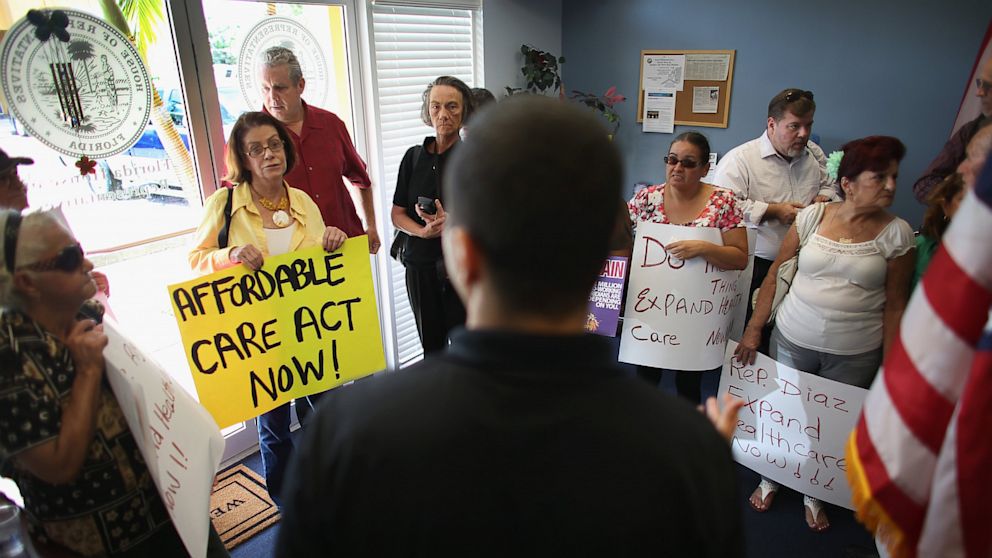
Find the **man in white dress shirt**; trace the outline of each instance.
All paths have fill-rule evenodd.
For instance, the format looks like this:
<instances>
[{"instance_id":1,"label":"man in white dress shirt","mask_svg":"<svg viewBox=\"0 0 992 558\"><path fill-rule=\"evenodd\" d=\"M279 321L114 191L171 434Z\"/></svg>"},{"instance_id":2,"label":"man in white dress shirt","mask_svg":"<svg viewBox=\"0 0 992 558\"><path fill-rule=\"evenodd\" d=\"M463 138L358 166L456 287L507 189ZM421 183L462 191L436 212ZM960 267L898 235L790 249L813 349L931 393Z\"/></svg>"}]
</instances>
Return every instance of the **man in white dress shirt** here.
<instances>
[{"instance_id":1,"label":"man in white dress shirt","mask_svg":"<svg viewBox=\"0 0 992 558\"><path fill-rule=\"evenodd\" d=\"M716 185L734 191L742 201L746 226L757 229L754 269L750 293L760 286L778 252L786 233L800 210L811 202L838 200L835 187L826 174L826 159L821 148L814 143L809 142L816 107L812 92L790 87L780 92L768 104L767 130L757 138L730 150L718 164L714 181ZM749 302L748 320L752 310Z\"/></svg>"}]
</instances>

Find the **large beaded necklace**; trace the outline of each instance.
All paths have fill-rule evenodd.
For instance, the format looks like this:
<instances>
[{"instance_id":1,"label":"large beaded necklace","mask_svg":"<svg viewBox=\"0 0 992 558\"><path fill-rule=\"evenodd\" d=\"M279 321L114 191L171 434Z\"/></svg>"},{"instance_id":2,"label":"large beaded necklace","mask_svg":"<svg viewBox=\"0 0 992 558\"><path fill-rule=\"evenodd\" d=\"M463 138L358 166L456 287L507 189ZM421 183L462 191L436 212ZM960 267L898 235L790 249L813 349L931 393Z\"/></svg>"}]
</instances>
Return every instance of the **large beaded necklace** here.
<instances>
[{"instance_id":1,"label":"large beaded necklace","mask_svg":"<svg viewBox=\"0 0 992 558\"><path fill-rule=\"evenodd\" d=\"M256 190L255 193L260 204L268 210L273 212L272 217L273 224L280 228L284 228L290 224L291 220L288 214L285 210L289 207L288 195L281 196L278 202L274 203L262 196Z\"/></svg>"}]
</instances>

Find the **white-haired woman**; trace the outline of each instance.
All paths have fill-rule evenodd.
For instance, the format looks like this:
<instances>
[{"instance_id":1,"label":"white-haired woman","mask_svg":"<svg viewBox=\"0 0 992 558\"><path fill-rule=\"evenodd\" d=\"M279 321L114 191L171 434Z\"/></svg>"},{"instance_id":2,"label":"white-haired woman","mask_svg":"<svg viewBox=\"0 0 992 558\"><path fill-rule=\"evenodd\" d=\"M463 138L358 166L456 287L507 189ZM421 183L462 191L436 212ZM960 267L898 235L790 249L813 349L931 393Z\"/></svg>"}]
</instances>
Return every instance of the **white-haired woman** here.
<instances>
[{"instance_id":1,"label":"white-haired woman","mask_svg":"<svg viewBox=\"0 0 992 558\"><path fill-rule=\"evenodd\" d=\"M80 308L98 290L91 274L93 267L78 242L53 215L42 212L21 216L17 211L1 210L0 215L0 430L0 474L13 479L22 495L32 538L48 552L70 551L82 556L185 556L184 546L173 526L118 403L104 376L103 349L108 342L101 326L91 319L80 318ZM228 556L216 534L212 532L209 556Z\"/></svg>"}]
</instances>

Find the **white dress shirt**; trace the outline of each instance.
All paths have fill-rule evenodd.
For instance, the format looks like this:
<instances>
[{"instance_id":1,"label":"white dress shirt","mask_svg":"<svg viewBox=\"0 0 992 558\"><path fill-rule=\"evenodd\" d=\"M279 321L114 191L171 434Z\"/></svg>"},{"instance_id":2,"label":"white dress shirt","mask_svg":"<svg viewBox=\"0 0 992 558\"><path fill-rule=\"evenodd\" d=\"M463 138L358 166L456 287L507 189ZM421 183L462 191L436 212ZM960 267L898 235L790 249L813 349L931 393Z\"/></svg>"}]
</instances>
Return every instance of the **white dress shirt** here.
<instances>
[{"instance_id":1,"label":"white dress shirt","mask_svg":"<svg viewBox=\"0 0 992 558\"><path fill-rule=\"evenodd\" d=\"M757 229L756 256L768 260L774 260L790 226L773 219L761 222L770 203L798 202L809 205L817 195L824 195L833 200L838 200L836 189L826 172L826 158L821 148L812 142L808 143L802 154L789 161L776 151L766 133L729 151L718 164L714 181L715 185L731 190L743 201L742 205L745 221L748 227Z\"/></svg>"}]
</instances>

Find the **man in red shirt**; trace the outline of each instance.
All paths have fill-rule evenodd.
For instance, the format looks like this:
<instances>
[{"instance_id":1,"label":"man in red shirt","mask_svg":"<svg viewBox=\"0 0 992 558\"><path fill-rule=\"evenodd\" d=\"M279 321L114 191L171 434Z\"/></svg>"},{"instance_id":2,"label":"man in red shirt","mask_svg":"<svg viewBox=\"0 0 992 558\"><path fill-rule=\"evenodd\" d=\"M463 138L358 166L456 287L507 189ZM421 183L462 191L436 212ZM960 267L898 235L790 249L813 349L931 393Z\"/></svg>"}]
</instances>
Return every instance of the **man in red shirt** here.
<instances>
[{"instance_id":1,"label":"man in red shirt","mask_svg":"<svg viewBox=\"0 0 992 558\"><path fill-rule=\"evenodd\" d=\"M307 192L319 208L325 224L340 228L350 237L367 234L370 253L376 254L381 244L376 226L371 184L365 164L356 151L343 121L331 112L306 104L302 99L305 83L299 61L292 51L283 47L271 47L265 51L259 74L264 110L283 123L288 129L297 152L297 163L285 176L287 184ZM259 441L266 484L275 503L281 505L280 494L286 467L295 446L290 435L290 410L287 404L259 416L258 424ZM297 400L296 409L301 425L305 424L323 393ZM351 196L341 177L346 177L360 191L362 210L368 227L364 229Z\"/></svg>"},{"instance_id":2,"label":"man in red shirt","mask_svg":"<svg viewBox=\"0 0 992 558\"><path fill-rule=\"evenodd\" d=\"M298 156L297 164L284 177L289 184L308 193L320 209L325 224L339 227L350 237L368 234L370 253L376 253L381 245L376 225L371 183L364 162L355 149L349 134L342 120L331 112L306 104L302 99L305 83L299 61L292 51L283 47L271 47L265 51L259 75L264 109L289 128ZM341 178L346 177L360 192L362 209L367 227L363 227L350 194Z\"/></svg>"}]
</instances>

